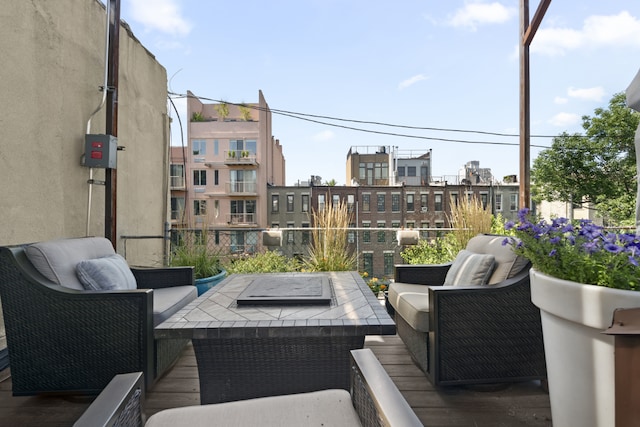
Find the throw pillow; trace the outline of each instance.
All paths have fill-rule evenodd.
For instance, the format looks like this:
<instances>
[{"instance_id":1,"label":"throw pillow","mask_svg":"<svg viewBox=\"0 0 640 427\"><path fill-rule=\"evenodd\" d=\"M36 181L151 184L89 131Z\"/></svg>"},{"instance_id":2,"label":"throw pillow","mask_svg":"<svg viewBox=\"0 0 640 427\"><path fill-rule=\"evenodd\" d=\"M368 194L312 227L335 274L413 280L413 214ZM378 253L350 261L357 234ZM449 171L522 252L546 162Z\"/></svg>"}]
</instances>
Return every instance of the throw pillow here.
<instances>
[{"instance_id":1,"label":"throw pillow","mask_svg":"<svg viewBox=\"0 0 640 427\"><path fill-rule=\"evenodd\" d=\"M114 255L82 261L77 264L76 269L76 273L80 281L86 290L118 290L137 289L136 281L125 259L118 254Z\"/></svg>"},{"instance_id":2,"label":"throw pillow","mask_svg":"<svg viewBox=\"0 0 640 427\"><path fill-rule=\"evenodd\" d=\"M445 277L444 285L451 286L486 285L495 267L495 256L488 254L478 254L465 250L461 250L456 257Z\"/></svg>"}]
</instances>

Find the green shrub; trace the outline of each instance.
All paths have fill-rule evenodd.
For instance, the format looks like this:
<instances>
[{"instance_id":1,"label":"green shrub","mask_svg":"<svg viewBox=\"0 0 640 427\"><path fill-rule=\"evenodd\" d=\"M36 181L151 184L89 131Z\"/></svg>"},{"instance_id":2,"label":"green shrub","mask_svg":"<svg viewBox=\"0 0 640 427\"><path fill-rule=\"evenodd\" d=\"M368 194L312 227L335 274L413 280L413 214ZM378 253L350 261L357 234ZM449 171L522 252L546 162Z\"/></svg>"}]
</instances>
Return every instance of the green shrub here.
<instances>
[{"instance_id":1,"label":"green shrub","mask_svg":"<svg viewBox=\"0 0 640 427\"><path fill-rule=\"evenodd\" d=\"M292 258L291 259L275 251L266 251L258 254L248 255L232 259L224 266L229 274L242 273L261 273L284 272L294 272L300 270L300 263L296 260Z\"/></svg>"}]
</instances>

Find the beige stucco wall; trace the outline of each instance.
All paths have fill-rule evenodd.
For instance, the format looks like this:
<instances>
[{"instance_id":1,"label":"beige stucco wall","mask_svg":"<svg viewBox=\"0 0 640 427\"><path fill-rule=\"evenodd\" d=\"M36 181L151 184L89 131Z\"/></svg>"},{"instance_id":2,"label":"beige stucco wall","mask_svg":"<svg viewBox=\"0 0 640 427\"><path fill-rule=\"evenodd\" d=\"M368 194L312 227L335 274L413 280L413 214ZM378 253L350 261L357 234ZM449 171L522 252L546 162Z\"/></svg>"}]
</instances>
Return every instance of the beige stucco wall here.
<instances>
[{"instance_id":1,"label":"beige stucco wall","mask_svg":"<svg viewBox=\"0 0 640 427\"><path fill-rule=\"evenodd\" d=\"M98 0L7 1L0 10L0 50L2 57L0 68L0 199L0 246L63 237L85 236L86 232L89 170L80 164L88 118L100 103L102 95L98 88L103 84L105 8ZM120 34L120 64L118 102L118 145L125 146L127 150L118 152L117 179L117 249L132 265L157 265L162 263L164 252L163 239L123 240L120 236L162 236L168 216L168 135L166 71L144 47L122 26ZM94 186L89 235L104 235L104 186ZM92 120L91 133L105 133L105 109ZM97 170L94 179L104 179L104 170Z\"/></svg>"}]
</instances>

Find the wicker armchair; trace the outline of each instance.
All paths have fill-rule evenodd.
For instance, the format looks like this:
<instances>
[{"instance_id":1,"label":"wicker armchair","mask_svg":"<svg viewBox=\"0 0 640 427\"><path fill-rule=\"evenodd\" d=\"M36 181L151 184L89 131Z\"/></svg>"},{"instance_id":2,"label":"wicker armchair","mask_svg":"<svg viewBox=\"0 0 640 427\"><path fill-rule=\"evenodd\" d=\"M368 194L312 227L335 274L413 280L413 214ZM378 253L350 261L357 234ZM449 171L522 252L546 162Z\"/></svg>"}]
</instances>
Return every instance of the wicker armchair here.
<instances>
[{"instance_id":1,"label":"wicker armchair","mask_svg":"<svg viewBox=\"0 0 640 427\"><path fill-rule=\"evenodd\" d=\"M188 340L154 340L154 289L193 284L193 268L131 269L136 279L138 289L111 291L86 291L66 288L44 277L27 258L25 246L0 247L0 295L5 323L14 396L57 392L99 394L116 374L134 371L144 372L147 387L151 387L158 377L177 359Z\"/></svg>"},{"instance_id":2,"label":"wicker armchair","mask_svg":"<svg viewBox=\"0 0 640 427\"><path fill-rule=\"evenodd\" d=\"M436 265L396 265L395 270L395 281L390 285L389 302L394 308L398 334L406 345L414 360L434 385L453 385L514 382L546 378L546 368L539 310L531 303L529 275L530 264L514 258L513 262L509 261L508 278L485 285L467 286L463 283L452 286L443 286L452 263ZM504 259L506 248L500 248L503 237L483 235L473 238L467 249L489 253L495 250L500 273L505 273Z\"/></svg>"},{"instance_id":3,"label":"wicker armchair","mask_svg":"<svg viewBox=\"0 0 640 427\"><path fill-rule=\"evenodd\" d=\"M354 421L353 425L369 427L410 427L423 425L387 374L370 349L351 350L351 398L345 390L328 390L284 396L276 396L216 404L162 410L148 419L147 427L215 426L274 425L352 425L347 419ZM142 388L141 372L117 375L74 425L74 427L96 427L116 425L123 427L144 426L144 392ZM308 401L311 396L312 408L300 408L299 403ZM347 399L335 398L335 393L346 394ZM327 405L332 408L325 411ZM343 410L347 416L342 417Z\"/></svg>"}]
</instances>

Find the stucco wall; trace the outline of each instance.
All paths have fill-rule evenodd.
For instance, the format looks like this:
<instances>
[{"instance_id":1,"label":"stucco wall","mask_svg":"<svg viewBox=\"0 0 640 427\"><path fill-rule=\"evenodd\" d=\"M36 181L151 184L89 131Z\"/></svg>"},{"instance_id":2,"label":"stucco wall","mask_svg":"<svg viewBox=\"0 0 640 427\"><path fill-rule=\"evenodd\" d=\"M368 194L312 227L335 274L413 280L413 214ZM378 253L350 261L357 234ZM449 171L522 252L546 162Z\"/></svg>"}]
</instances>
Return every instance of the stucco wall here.
<instances>
[{"instance_id":1,"label":"stucco wall","mask_svg":"<svg viewBox=\"0 0 640 427\"><path fill-rule=\"evenodd\" d=\"M63 237L85 236L86 232L89 170L80 164L88 118L100 103L104 63L105 7L97 0L7 1L0 10L0 51L3 55L0 70L0 196L0 246ZM123 26L120 33L120 64L118 102L118 145L125 146L127 150L118 152L117 179L117 249L132 265L157 265L162 263L165 245L161 239L130 240L124 241L120 236L162 236L168 216L168 135L166 71L155 59ZM104 187L94 186L89 235L104 235ZM92 120L91 133L105 133L105 109ZM104 170L97 170L94 178L104 180Z\"/></svg>"}]
</instances>

